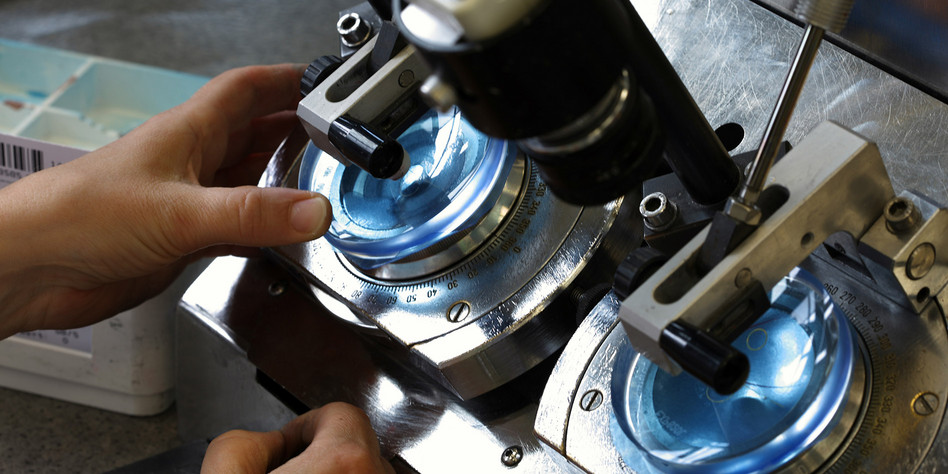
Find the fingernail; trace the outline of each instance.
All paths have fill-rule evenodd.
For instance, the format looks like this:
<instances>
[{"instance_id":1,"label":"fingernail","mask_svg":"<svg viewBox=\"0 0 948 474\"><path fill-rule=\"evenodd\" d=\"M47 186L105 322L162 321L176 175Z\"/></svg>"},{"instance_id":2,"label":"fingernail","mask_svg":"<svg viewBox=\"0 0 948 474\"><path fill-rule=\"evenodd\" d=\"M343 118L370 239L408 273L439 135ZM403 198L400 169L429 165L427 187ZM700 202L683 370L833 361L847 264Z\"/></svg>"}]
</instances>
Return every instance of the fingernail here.
<instances>
[{"instance_id":1,"label":"fingernail","mask_svg":"<svg viewBox=\"0 0 948 474\"><path fill-rule=\"evenodd\" d=\"M331 217L330 206L328 201L323 195L315 195L314 197L294 203L291 212L290 219L292 227L298 232L311 235L320 234L328 227L328 222Z\"/></svg>"}]
</instances>

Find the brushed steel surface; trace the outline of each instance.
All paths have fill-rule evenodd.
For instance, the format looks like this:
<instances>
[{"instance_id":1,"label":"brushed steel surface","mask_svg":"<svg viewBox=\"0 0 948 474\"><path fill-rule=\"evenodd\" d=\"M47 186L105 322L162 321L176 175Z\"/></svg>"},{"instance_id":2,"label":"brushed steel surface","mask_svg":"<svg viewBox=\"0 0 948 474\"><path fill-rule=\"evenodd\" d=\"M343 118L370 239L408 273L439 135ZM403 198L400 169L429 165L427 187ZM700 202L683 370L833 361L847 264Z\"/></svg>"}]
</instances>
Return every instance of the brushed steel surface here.
<instances>
[{"instance_id":1,"label":"brushed steel surface","mask_svg":"<svg viewBox=\"0 0 948 474\"><path fill-rule=\"evenodd\" d=\"M943 47L948 38L948 4L941 0L856 0L848 21L836 39L854 50L872 58L880 64L940 93L943 98L948 96L948 51ZM797 5L807 0L753 0L790 15Z\"/></svg>"},{"instance_id":2,"label":"brushed steel surface","mask_svg":"<svg viewBox=\"0 0 948 474\"><path fill-rule=\"evenodd\" d=\"M633 4L645 20L714 128L727 123L737 123L745 129L745 138L731 154L754 150L763 132L803 29L746 0L714 0L704 1L680 0L634 0ZM948 202L948 182L944 178L948 172L948 108L945 104L832 44L822 44L784 138L794 144L819 123L830 119L877 143L896 192L907 189L917 190L938 202Z\"/></svg>"},{"instance_id":3,"label":"brushed steel surface","mask_svg":"<svg viewBox=\"0 0 948 474\"><path fill-rule=\"evenodd\" d=\"M245 353L249 361L307 407L317 407L333 401L344 401L361 407L368 415L386 457L397 458L421 472L444 472L446 466L462 466L465 472L511 472L500 460L505 449L514 445L523 447L523 458L516 468L519 472L561 472L530 432L547 369L531 372L501 389L465 403L411 366L395 347L395 357L381 349L387 340L371 333L353 331L351 325L335 317L313 299L309 291L296 285L284 269L269 260L226 257L215 260L187 292L179 311L202 335L202 341L208 345L206 334L217 334L217 343ZM208 409L202 410L200 395L191 392L186 400L188 414L213 416L211 420L195 420L192 424L195 435L203 425L221 426L220 415L229 399L205 398ZM241 414L240 419L257 420L273 408L244 403L260 395L234 394L229 400L238 400L241 408L260 412ZM179 372L188 376L210 377L205 371L180 366ZM283 292L273 297L267 289L274 283L287 285ZM210 362L224 367L228 376L227 360ZM216 388L205 394L222 396ZM237 381L226 386L241 387ZM219 434L203 432L205 437Z\"/></svg>"}]
</instances>

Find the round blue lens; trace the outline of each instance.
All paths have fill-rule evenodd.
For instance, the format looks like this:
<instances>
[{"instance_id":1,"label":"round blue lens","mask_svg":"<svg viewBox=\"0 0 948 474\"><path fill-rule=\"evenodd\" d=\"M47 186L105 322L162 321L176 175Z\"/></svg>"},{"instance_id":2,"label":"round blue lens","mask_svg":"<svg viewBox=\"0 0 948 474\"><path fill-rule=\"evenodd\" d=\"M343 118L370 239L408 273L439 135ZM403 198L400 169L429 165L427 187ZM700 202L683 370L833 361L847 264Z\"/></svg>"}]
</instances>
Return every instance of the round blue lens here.
<instances>
[{"instance_id":1,"label":"round blue lens","mask_svg":"<svg viewBox=\"0 0 948 474\"><path fill-rule=\"evenodd\" d=\"M736 339L733 346L748 356L751 368L747 383L734 394L722 396L688 374L672 376L640 356L625 370L617 366L616 415L622 433L613 434L631 438L633 450L645 453L650 462L670 472L740 473L769 471L791 460L814 445L838 420L847 399L856 355L855 346L848 322L835 308L822 286L809 274L797 269L771 291L772 306L755 324Z\"/></svg>"},{"instance_id":2,"label":"round blue lens","mask_svg":"<svg viewBox=\"0 0 948 474\"><path fill-rule=\"evenodd\" d=\"M411 166L400 180L377 179L355 166L341 166L332 158L311 145L304 154L301 165L299 187L325 194L333 206L334 219L325 239L363 268L374 268L407 256L429 247L474 224L492 208L499 195L516 156L515 147L502 140L493 139L477 131L455 109L446 113L429 111L405 131L398 139L411 158Z\"/></svg>"}]
</instances>

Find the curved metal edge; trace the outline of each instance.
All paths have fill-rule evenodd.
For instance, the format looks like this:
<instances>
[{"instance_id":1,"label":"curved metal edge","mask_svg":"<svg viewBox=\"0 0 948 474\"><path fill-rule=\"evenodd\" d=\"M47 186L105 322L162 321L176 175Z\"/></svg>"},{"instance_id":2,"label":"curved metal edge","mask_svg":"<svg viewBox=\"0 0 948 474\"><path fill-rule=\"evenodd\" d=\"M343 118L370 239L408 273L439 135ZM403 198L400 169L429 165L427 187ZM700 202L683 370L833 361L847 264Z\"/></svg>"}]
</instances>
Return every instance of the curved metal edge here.
<instances>
[{"instance_id":1,"label":"curved metal edge","mask_svg":"<svg viewBox=\"0 0 948 474\"><path fill-rule=\"evenodd\" d=\"M618 299L611 290L583 322L567 345L555 366L540 400L534 430L535 434L546 447L554 451L551 455L566 457L566 435L568 430L569 414L576 398L579 385L592 359L599 350L606 337L618 324Z\"/></svg>"}]
</instances>

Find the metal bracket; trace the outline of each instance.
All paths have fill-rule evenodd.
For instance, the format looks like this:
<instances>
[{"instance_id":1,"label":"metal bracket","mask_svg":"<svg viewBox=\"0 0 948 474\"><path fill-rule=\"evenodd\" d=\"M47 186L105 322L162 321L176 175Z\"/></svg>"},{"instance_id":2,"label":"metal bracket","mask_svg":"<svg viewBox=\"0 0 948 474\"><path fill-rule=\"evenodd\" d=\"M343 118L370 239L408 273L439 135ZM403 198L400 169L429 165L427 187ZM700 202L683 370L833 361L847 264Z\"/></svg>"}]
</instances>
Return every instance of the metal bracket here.
<instances>
[{"instance_id":1,"label":"metal bracket","mask_svg":"<svg viewBox=\"0 0 948 474\"><path fill-rule=\"evenodd\" d=\"M633 347L666 371L677 374L682 369L663 352L658 343L664 329L674 320L681 320L701 330L714 332L721 310L741 289L741 282L753 277L766 288L771 287L834 232L846 232L858 239L876 222L894 192L876 145L835 123L827 122L819 126L774 167L768 185L781 185L789 191L789 199L738 247L704 275L698 275L693 269L694 260L707 236L708 229L703 230L621 304L620 317Z\"/></svg>"},{"instance_id":2,"label":"metal bracket","mask_svg":"<svg viewBox=\"0 0 948 474\"><path fill-rule=\"evenodd\" d=\"M406 46L374 73L369 74L369 65L373 51L380 38L377 34L299 103L297 113L313 143L345 165L349 165L349 159L328 140L329 126L341 116L346 115L367 124L377 124L388 119L400 104L407 102L430 72L420 56L412 46ZM397 111L408 117L411 111Z\"/></svg>"}]
</instances>

